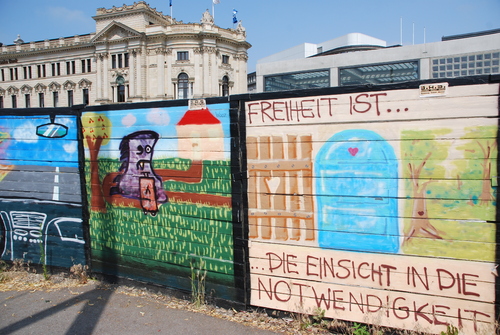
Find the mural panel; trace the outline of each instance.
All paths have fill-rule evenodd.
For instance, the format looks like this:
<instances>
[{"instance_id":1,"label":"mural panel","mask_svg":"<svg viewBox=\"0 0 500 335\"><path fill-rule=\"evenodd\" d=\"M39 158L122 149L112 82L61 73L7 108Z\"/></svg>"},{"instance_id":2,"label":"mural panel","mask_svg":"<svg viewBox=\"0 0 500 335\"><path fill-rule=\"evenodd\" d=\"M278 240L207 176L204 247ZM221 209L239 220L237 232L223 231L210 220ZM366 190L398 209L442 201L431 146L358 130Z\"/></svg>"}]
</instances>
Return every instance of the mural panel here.
<instances>
[{"instance_id":1,"label":"mural panel","mask_svg":"<svg viewBox=\"0 0 500 335\"><path fill-rule=\"evenodd\" d=\"M251 281L251 304L258 306L311 314L320 307L327 317L439 333L451 324L470 334L483 328L487 333L495 322L496 192L498 85L450 86L443 82L436 94L428 94L430 87L423 85L419 88L268 100L248 101L245 106L247 133L249 245Z\"/></svg>"},{"instance_id":2,"label":"mural panel","mask_svg":"<svg viewBox=\"0 0 500 335\"><path fill-rule=\"evenodd\" d=\"M82 221L81 186L78 166L77 117L70 115L63 116L35 115L4 116L0 117L0 237L0 251L2 259L9 260L21 259L35 263L68 267L73 265L86 263L84 248L85 244Z\"/></svg>"},{"instance_id":3,"label":"mural panel","mask_svg":"<svg viewBox=\"0 0 500 335\"><path fill-rule=\"evenodd\" d=\"M86 177L89 183L90 227L92 246L93 266L99 271L159 283L177 288L190 290L191 270L207 270L208 287L215 289L219 297L235 299L230 288L234 286L232 206L231 201L231 173L229 119L229 104L196 105L195 106L146 108L142 109L85 112L82 117L84 142L86 147Z\"/></svg>"}]
</instances>

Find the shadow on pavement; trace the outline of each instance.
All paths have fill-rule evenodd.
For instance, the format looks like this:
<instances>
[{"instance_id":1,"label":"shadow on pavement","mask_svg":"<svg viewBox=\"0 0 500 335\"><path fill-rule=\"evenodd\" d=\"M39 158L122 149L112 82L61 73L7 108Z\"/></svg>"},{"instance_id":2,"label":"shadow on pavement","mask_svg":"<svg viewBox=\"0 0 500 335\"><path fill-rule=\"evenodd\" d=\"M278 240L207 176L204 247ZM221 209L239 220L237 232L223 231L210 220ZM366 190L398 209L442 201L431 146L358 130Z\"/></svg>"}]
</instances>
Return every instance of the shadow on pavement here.
<instances>
[{"instance_id":1,"label":"shadow on pavement","mask_svg":"<svg viewBox=\"0 0 500 335\"><path fill-rule=\"evenodd\" d=\"M0 329L0 334L9 334L20 330L46 318L52 317L70 307L84 302L84 307L79 311L77 316L65 334L91 334L98 322L106 305L114 291L99 286L89 291L81 294L69 299L61 302L56 305L18 321L6 327Z\"/></svg>"}]
</instances>

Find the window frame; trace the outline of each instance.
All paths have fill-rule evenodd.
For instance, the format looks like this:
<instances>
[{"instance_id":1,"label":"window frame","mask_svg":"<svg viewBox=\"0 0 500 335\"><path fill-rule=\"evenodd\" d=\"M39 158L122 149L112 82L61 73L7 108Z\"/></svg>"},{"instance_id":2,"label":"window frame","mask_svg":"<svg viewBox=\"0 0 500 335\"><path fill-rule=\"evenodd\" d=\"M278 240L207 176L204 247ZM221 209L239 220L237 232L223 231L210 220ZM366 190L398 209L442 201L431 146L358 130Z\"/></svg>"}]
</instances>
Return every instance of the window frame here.
<instances>
[{"instance_id":1,"label":"window frame","mask_svg":"<svg viewBox=\"0 0 500 335\"><path fill-rule=\"evenodd\" d=\"M177 56L176 60L179 61L189 61L189 51L177 51Z\"/></svg>"}]
</instances>

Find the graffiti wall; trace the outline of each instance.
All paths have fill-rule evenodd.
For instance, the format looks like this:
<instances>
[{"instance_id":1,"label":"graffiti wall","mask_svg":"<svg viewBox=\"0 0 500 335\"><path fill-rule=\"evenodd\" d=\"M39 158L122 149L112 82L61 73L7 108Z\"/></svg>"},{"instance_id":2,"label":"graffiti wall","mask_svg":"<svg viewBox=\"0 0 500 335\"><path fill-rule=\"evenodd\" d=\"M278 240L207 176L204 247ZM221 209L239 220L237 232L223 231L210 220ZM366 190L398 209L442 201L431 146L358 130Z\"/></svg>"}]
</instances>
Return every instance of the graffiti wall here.
<instances>
[{"instance_id":1,"label":"graffiti wall","mask_svg":"<svg viewBox=\"0 0 500 335\"><path fill-rule=\"evenodd\" d=\"M496 234L498 98L499 85L471 85L453 86L444 83L424 85L411 89L376 90L289 98L256 99L245 103L248 182L248 205L251 305L311 314L324 309L326 317L438 333L451 324L469 333L492 326L495 322Z\"/></svg>"},{"instance_id":2,"label":"graffiti wall","mask_svg":"<svg viewBox=\"0 0 500 335\"><path fill-rule=\"evenodd\" d=\"M0 253L3 260L12 260L20 259L34 263L67 267L77 264L86 264L84 235L82 219L82 203L77 141L78 127L76 115L54 114L49 115L24 113L0 116Z\"/></svg>"},{"instance_id":3,"label":"graffiti wall","mask_svg":"<svg viewBox=\"0 0 500 335\"><path fill-rule=\"evenodd\" d=\"M100 272L153 282L190 291L192 271L206 273L207 288L215 290L217 297L234 299L233 229L232 220L231 189L230 120L228 103L206 105L203 101L192 101L190 106L166 107L150 107L129 109L85 111L82 116L86 171L87 191L89 196L90 228L93 269Z\"/></svg>"}]
</instances>

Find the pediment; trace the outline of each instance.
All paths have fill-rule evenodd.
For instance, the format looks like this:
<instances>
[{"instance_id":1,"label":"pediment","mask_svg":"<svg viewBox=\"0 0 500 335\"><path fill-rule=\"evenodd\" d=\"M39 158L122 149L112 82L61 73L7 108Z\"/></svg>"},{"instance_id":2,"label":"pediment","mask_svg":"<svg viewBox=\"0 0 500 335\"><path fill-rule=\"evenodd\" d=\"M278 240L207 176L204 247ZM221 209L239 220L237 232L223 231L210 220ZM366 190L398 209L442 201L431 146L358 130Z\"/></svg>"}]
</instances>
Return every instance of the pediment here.
<instances>
[{"instance_id":1,"label":"pediment","mask_svg":"<svg viewBox=\"0 0 500 335\"><path fill-rule=\"evenodd\" d=\"M40 83L39 83L37 84L36 84L34 88L36 92L41 93L39 92L43 92L45 91L47 87L44 85Z\"/></svg>"},{"instance_id":2,"label":"pediment","mask_svg":"<svg viewBox=\"0 0 500 335\"><path fill-rule=\"evenodd\" d=\"M144 36L144 34L139 32L134 29L127 26L119 22L113 21L97 34L92 40L92 42L102 42L120 40L134 38L139 38Z\"/></svg>"},{"instance_id":3,"label":"pediment","mask_svg":"<svg viewBox=\"0 0 500 335\"><path fill-rule=\"evenodd\" d=\"M14 95L18 93L19 89L17 87L13 86L9 86L7 89L7 93L10 95Z\"/></svg>"},{"instance_id":4,"label":"pediment","mask_svg":"<svg viewBox=\"0 0 500 335\"><path fill-rule=\"evenodd\" d=\"M89 88L92 84L92 82L85 78L82 79L78 82L79 88Z\"/></svg>"},{"instance_id":5,"label":"pediment","mask_svg":"<svg viewBox=\"0 0 500 335\"><path fill-rule=\"evenodd\" d=\"M61 85L56 82L51 82L48 86L49 90L52 91L59 91L61 86Z\"/></svg>"},{"instance_id":6,"label":"pediment","mask_svg":"<svg viewBox=\"0 0 500 335\"><path fill-rule=\"evenodd\" d=\"M68 80L63 83L63 88L66 90L72 90L74 89L76 85L73 81L69 80Z\"/></svg>"},{"instance_id":7,"label":"pediment","mask_svg":"<svg viewBox=\"0 0 500 335\"><path fill-rule=\"evenodd\" d=\"M31 93L32 89L32 87L26 84L22 86L21 86L20 90L22 94L27 94Z\"/></svg>"}]
</instances>

